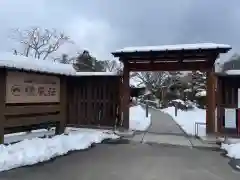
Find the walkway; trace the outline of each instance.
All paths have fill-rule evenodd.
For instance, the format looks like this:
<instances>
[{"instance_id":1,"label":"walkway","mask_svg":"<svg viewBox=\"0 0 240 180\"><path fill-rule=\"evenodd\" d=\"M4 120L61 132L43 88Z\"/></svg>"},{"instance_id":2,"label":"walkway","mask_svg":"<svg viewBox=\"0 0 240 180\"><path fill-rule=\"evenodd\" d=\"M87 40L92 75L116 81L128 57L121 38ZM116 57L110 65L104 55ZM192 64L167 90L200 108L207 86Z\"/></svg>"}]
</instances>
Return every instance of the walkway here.
<instances>
[{"instance_id":1,"label":"walkway","mask_svg":"<svg viewBox=\"0 0 240 180\"><path fill-rule=\"evenodd\" d=\"M173 119L170 115L163 112L159 110L150 109L151 116L152 120L152 124L148 130L149 133L163 134L168 135L177 135L184 136L185 134L185 133Z\"/></svg>"},{"instance_id":2,"label":"walkway","mask_svg":"<svg viewBox=\"0 0 240 180\"><path fill-rule=\"evenodd\" d=\"M184 146L202 148L217 148L219 147L215 144L209 144L208 142L204 142L194 137L189 137L182 129L174 120L171 116L159 110L150 109L149 112L151 113L151 117L152 123L147 132L143 132L136 134L133 138L129 139L136 142L140 142L150 144L165 144L179 146Z\"/></svg>"}]
</instances>

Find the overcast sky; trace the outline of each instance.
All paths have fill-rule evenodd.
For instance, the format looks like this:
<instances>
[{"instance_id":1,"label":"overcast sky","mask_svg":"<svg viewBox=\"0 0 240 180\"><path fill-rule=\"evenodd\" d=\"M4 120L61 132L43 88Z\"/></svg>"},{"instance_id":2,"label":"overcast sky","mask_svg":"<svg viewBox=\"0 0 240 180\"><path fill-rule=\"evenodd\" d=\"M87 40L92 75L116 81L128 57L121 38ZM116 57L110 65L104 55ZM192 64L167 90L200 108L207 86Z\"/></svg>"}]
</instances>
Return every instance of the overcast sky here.
<instances>
[{"instance_id":1,"label":"overcast sky","mask_svg":"<svg viewBox=\"0 0 240 180\"><path fill-rule=\"evenodd\" d=\"M76 49L87 49L93 53L99 59L108 59L112 57L110 53L112 51L127 46L138 46L186 43L209 42L224 43L232 45L236 52L240 51L240 0L232 0L228 1L224 0L0 0L0 51L10 51L16 45L8 39L9 30L13 28L27 28L33 26L39 26L43 28L55 28L68 34L76 43L75 48L67 48L63 50L67 53Z\"/></svg>"}]
</instances>

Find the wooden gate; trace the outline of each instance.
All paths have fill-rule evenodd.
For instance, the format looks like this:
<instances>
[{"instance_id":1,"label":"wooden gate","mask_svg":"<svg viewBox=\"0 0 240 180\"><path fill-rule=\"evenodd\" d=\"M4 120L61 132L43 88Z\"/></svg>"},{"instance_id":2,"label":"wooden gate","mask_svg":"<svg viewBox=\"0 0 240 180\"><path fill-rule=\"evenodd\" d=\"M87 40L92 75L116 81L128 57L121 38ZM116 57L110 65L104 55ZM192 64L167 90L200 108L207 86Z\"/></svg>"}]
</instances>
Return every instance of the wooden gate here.
<instances>
[{"instance_id":1,"label":"wooden gate","mask_svg":"<svg viewBox=\"0 0 240 180\"><path fill-rule=\"evenodd\" d=\"M76 126L114 126L116 119L121 117L118 114L119 110L120 100L119 88L120 84L120 76L79 76L77 77L69 77L68 84L68 115L67 124Z\"/></svg>"}]
</instances>

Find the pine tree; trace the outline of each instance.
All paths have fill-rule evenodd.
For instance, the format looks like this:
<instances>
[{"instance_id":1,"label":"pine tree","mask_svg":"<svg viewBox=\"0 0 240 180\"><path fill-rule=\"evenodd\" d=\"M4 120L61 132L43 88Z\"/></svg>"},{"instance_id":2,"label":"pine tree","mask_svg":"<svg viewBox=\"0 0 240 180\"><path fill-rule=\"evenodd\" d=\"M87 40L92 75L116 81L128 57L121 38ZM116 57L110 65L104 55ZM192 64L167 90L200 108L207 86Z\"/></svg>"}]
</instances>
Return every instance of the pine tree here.
<instances>
[{"instance_id":1,"label":"pine tree","mask_svg":"<svg viewBox=\"0 0 240 180\"><path fill-rule=\"evenodd\" d=\"M93 67L92 58L89 53L88 51L84 50L76 59L76 60L73 65L73 67L74 67L76 71L93 71L92 65Z\"/></svg>"},{"instance_id":2,"label":"pine tree","mask_svg":"<svg viewBox=\"0 0 240 180\"><path fill-rule=\"evenodd\" d=\"M194 100L197 93L206 91L206 74L205 72L197 71L193 71L191 74L191 79L190 86L192 90L192 95L191 99Z\"/></svg>"},{"instance_id":3,"label":"pine tree","mask_svg":"<svg viewBox=\"0 0 240 180\"><path fill-rule=\"evenodd\" d=\"M104 71L104 64L100 61L98 61L95 57L91 56L89 52L85 50L75 59L77 60L73 63L73 67L74 67L76 71L91 71L89 72L94 71L92 72L97 71Z\"/></svg>"},{"instance_id":4,"label":"pine tree","mask_svg":"<svg viewBox=\"0 0 240 180\"><path fill-rule=\"evenodd\" d=\"M67 54L62 54L62 56L63 57L59 58L59 62L65 64L69 64L70 62L69 58Z\"/></svg>"}]
</instances>

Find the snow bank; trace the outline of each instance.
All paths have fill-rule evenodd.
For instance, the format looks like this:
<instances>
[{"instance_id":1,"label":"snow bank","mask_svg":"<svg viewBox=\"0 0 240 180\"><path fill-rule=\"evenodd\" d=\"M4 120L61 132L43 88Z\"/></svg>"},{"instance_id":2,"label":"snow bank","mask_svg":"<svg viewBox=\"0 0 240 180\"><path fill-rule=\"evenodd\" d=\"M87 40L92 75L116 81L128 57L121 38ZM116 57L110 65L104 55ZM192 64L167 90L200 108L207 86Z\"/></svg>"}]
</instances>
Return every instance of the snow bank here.
<instances>
[{"instance_id":1,"label":"snow bank","mask_svg":"<svg viewBox=\"0 0 240 180\"><path fill-rule=\"evenodd\" d=\"M227 156L232 157L230 158L240 159L240 143L236 143L234 144L222 144L221 148L227 151Z\"/></svg>"},{"instance_id":2,"label":"snow bank","mask_svg":"<svg viewBox=\"0 0 240 180\"><path fill-rule=\"evenodd\" d=\"M139 105L135 106L130 107L130 116L129 129L134 130L143 131L147 130L151 123L151 115L149 114L147 118L146 115L146 111Z\"/></svg>"},{"instance_id":3,"label":"snow bank","mask_svg":"<svg viewBox=\"0 0 240 180\"><path fill-rule=\"evenodd\" d=\"M46 129L39 129L37 130L33 130L30 132L23 132L7 134L4 135L4 144L16 143L17 142L22 141L26 139L31 139L39 137L52 136L55 134L55 129L49 130L49 131Z\"/></svg>"},{"instance_id":4,"label":"snow bank","mask_svg":"<svg viewBox=\"0 0 240 180\"><path fill-rule=\"evenodd\" d=\"M194 109L186 111L178 110L176 118L175 115L175 108L173 107L169 107L165 109L160 110L171 115L176 122L176 123L180 125L185 132L190 135L195 135L195 123L206 123L206 111L195 107ZM198 137L199 136L205 136L206 134L206 125L199 125Z\"/></svg>"},{"instance_id":5,"label":"snow bank","mask_svg":"<svg viewBox=\"0 0 240 180\"><path fill-rule=\"evenodd\" d=\"M8 170L22 166L28 165L32 165L37 163L49 160L54 157L59 156L66 154L70 151L76 150L80 150L88 148L94 143L99 143L106 139L116 139L120 137L116 135L110 131L87 129L74 129L68 129L68 135L61 135L55 136L51 138L42 138L44 139L38 138L26 139L18 143L10 145L0 145L0 171Z\"/></svg>"}]
</instances>

